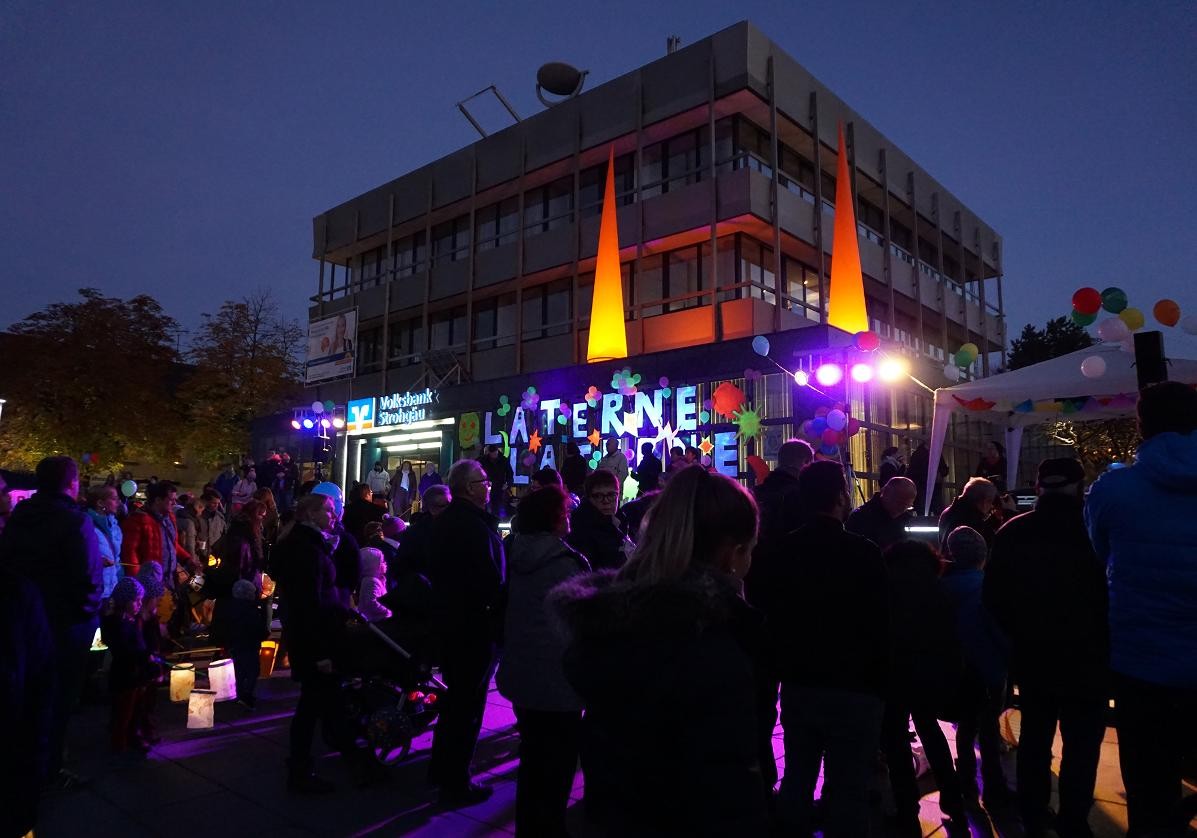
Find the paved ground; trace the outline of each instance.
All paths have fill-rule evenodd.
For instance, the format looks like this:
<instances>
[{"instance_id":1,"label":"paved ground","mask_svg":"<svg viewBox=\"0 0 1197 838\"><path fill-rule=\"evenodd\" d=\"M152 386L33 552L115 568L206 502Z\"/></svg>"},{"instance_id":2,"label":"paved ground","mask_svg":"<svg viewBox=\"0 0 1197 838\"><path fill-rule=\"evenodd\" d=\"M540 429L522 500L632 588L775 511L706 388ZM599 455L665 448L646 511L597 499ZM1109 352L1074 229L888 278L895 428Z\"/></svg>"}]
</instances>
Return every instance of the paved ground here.
<instances>
[{"instance_id":1,"label":"paved ground","mask_svg":"<svg viewBox=\"0 0 1197 838\"><path fill-rule=\"evenodd\" d=\"M337 757L322 759L319 771L341 786L335 794L311 800L286 794L283 771L288 724L297 691L284 672L274 677L261 683L258 710L252 714L233 704L217 704L215 727L209 731L185 730L185 705L169 704L163 691L157 713L163 741L147 758L115 758L106 752L106 706L86 705L72 728L73 766L93 780L85 789L45 797L39 838L73 838L77 836L153 836L206 835L212 838L306 836L456 836L501 835L513 832L517 738L509 703L491 691L476 763L482 782L495 787L493 798L484 804L452 813L437 809L424 783L431 733L421 736L407 761L391 769L388 782L363 790L353 790ZM1118 770L1115 731L1109 730L1103 750L1098 783L1098 801L1090 821L1100 836L1122 835L1125 827L1125 805ZM970 823L973 835L1020 835L1020 830L1001 817L994 824L977 808ZM923 798L922 812L925 835L944 835L934 792ZM582 785L578 774L570 816L571 832L579 837L596 834L584 822L576 802ZM775 738L775 749L784 769L780 727Z\"/></svg>"}]
</instances>

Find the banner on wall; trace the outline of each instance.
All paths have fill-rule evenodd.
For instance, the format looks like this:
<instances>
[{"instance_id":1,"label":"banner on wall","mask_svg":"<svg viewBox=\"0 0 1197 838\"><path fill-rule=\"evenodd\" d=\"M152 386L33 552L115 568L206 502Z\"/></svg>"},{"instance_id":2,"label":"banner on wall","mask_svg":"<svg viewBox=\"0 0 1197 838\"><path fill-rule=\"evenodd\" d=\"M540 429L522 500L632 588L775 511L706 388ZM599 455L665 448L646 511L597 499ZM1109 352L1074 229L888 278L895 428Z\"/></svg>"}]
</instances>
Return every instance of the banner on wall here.
<instances>
[{"instance_id":1,"label":"banner on wall","mask_svg":"<svg viewBox=\"0 0 1197 838\"><path fill-rule=\"evenodd\" d=\"M305 384L310 385L353 374L356 348L357 309L352 309L333 316L309 322L305 375Z\"/></svg>"}]
</instances>

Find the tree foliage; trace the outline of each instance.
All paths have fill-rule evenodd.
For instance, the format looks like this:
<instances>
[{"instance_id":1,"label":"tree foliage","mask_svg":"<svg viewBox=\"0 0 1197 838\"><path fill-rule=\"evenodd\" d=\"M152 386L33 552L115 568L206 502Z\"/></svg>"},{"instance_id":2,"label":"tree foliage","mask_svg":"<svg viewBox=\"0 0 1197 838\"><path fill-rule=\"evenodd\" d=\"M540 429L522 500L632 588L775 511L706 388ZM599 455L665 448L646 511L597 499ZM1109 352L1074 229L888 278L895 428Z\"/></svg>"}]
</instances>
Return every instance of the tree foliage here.
<instances>
[{"instance_id":1,"label":"tree foliage","mask_svg":"<svg viewBox=\"0 0 1197 838\"><path fill-rule=\"evenodd\" d=\"M192 374L180 395L189 410L187 446L192 455L209 466L248 449L251 419L288 407L301 394L301 352L304 333L297 321L285 319L269 289L261 289L239 300L225 302L215 314L203 314L202 324L192 342L189 357L193 365Z\"/></svg>"},{"instance_id":2,"label":"tree foliage","mask_svg":"<svg viewBox=\"0 0 1197 838\"><path fill-rule=\"evenodd\" d=\"M181 417L170 394L179 369L173 332L179 327L151 296L139 295L126 300L104 296L95 288L82 288L77 301L53 304L17 323L4 335L3 361L0 365L0 394L7 400L0 423L0 459L13 467L31 468L41 457L63 453L82 460L84 454L97 456L98 464L84 463L85 470L117 470L126 460L175 458Z\"/></svg>"},{"instance_id":3,"label":"tree foliage","mask_svg":"<svg viewBox=\"0 0 1197 838\"><path fill-rule=\"evenodd\" d=\"M1014 370L1047 360L1091 346L1094 342L1087 332L1068 318L1059 317L1049 321L1041 330L1030 324L1025 325L1019 337L1011 341L1007 364L1008 370Z\"/></svg>"}]
</instances>

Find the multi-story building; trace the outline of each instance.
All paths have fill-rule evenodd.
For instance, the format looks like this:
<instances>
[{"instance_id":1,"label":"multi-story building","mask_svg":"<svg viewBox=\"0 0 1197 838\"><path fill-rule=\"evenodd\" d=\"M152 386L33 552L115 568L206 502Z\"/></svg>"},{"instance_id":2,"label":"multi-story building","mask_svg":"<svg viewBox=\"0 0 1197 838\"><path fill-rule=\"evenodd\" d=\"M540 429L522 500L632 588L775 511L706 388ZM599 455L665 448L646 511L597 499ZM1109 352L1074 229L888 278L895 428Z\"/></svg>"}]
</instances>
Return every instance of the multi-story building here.
<instances>
[{"instance_id":1,"label":"multi-story building","mask_svg":"<svg viewBox=\"0 0 1197 838\"><path fill-rule=\"evenodd\" d=\"M1005 346L1000 235L753 25L742 22L583 93L318 215L314 220L314 252L320 280L309 314L313 324L356 311L356 366L311 389L313 398L350 406L349 429L337 449L351 481L378 459L410 459L444 469L452 458L489 439L507 447L517 475L546 459L560 463L561 445L615 435L672 444L672 433L714 457L722 469L747 474L750 454L768 456L822 404L839 401L863 429L841 451L865 480L872 480L884 447L914 442L928 433L932 397L909 379L892 387L846 381L825 398L778 370L851 361L851 336L827 325L839 123L845 126L869 319L889 352L907 355L920 382L942 387L953 351L969 341L982 350L969 374L987 375ZM628 352L624 362L585 364L599 224L609 151L613 148ZM966 477L992 429L960 419L945 450L954 477ZM730 380L764 428L758 436L713 396L718 384ZM755 335L771 338L769 360L751 351ZM640 382L610 379L626 366ZM601 401L624 384L624 403ZM533 428L539 429L539 444L526 448Z\"/></svg>"}]
</instances>

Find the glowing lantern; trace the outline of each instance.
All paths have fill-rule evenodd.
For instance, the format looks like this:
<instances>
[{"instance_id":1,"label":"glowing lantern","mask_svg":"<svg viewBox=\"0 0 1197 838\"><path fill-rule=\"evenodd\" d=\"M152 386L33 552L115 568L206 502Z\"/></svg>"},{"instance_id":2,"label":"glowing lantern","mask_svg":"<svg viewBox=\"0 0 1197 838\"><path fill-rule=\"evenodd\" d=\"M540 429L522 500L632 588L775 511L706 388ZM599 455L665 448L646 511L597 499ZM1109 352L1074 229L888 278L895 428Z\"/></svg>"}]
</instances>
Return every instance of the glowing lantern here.
<instances>
[{"instance_id":1,"label":"glowing lantern","mask_svg":"<svg viewBox=\"0 0 1197 838\"><path fill-rule=\"evenodd\" d=\"M850 372L852 379L858 383L866 383L872 380L874 374L874 370L870 365L863 363L857 363L852 366Z\"/></svg>"},{"instance_id":2,"label":"glowing lantern","mask_svg":"<svg viewBox=\"0 0 1197 838\"><path fill-rule=\"evenodd\" d=\"M214 695L214 701L224 701L235 700L237 696L234 665L232 659L224 659L211 662L208 669L209 686Z\"/></svg>"},{"instance_id":3,"label":"glowing lantern","mask_svg":"<svg viewBox=\"0 0 1197 838\"><path fill-rule=\"evenodd\" d=\"M837 364L822 364L816 371L815 375L816 379L822 386L829 387L836 385L842 380L843 375L843 371Z\"/></svg>"},{"instance_id":4,"label":"glowing lantern","mask_svg":"<svg viewBox=\"0 0 1197 838\"><path fill-rule=\"evenodd\" d=\"M853 205L853 199L843 126L840 123L838 140L839 144L831 273L828 308L828 324L853 334L869 331L869 326L859 252L858 231Z\"/></svg>"},{"instance_id":5,"label":"glowing lantern","mask_svg":"<svg viewBox=\"0 0 1197 838\"><path fill-rule=\"evenodd\" d=\"M212 729L214 720L214 709L215 693L211 690L193 689L190 694L188 701L187 729Z\"/></svg>"},{"instance_id":6,"label":"glowing lantern","mask_svg":"<svg viewBox=\"0 0 1197 838\"><path fill-rule=\"evenodd\" d=\"M620 264L614 178L614 146L610 150L600 225L587 356L587 363L628 357L627 351L621 269Z\"/></svg>"},{"instance_id":7,"label":"glowing lantern","mask_svg":"<svg viewBox=\"0 0 1197 838\"><path fill-rule=\"evenodd\" d=\"M259 654L259 676L263 678L268 678L272 675L275 663L278 644L276 641L267 640L260 643Z\"/></svg>"},{"instance_id":8,"label":"glowing lantern","mask_svg":"<svg viewBox=\"0 0 1197 838\"><path fill-rule=\"evenodd\" d=\"M187 701L193 689L195 677L194 665L190 663L180 663L172 667L170 675L169 690L169 697L172 702L180 702Z\"/></svg>"}]
</instances>

